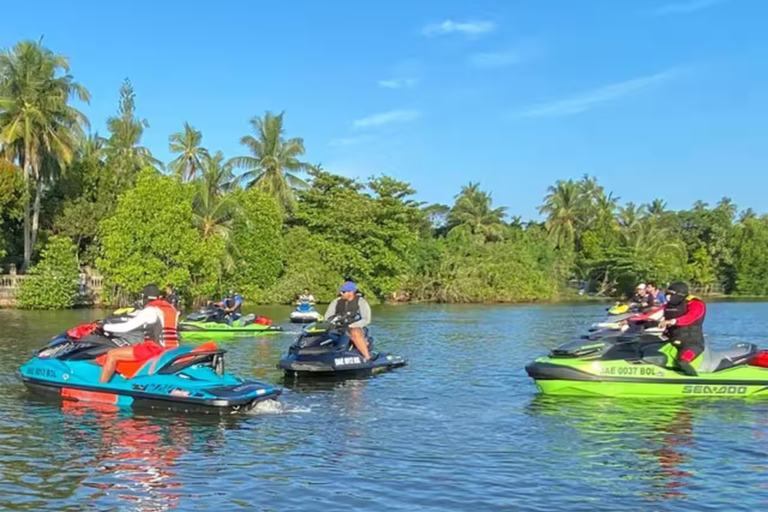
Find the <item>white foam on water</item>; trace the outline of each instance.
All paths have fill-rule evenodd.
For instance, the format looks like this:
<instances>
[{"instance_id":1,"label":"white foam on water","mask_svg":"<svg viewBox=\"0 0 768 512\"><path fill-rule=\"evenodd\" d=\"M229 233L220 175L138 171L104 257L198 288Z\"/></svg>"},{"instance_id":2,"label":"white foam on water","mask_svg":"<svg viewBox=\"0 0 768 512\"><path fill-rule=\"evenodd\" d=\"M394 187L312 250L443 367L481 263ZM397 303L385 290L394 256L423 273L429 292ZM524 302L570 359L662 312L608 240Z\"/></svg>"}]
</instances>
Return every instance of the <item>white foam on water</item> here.
<instances>
[{"instance_id":1,"label":"white foam on water","mask_svg":"<svg viewBox=\"0 0 768 512\"><path fill-rule=\"evenodd\" d=\"M246 413L249 415L276 414L306 413L311 412L311 409L307 407L293 407L287 406L276 400L265 400L257 404Z\"/></svg>"}]
</instances>

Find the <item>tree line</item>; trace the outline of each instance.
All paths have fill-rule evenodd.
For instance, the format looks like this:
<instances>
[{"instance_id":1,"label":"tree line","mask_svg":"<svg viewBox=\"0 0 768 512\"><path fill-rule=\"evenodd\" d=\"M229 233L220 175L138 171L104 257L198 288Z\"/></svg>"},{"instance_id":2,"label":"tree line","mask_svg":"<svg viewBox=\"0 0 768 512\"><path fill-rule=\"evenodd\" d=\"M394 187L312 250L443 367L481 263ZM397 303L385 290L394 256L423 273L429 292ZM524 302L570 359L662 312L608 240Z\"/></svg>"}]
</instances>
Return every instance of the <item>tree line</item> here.
<instances>
[{"instance_id":1,"label":"tree line","mask_svg":"<svg viewBox=\"0 0 768 512\"><path fill-rule=\"evenodd\" d=\"M140 143L149 123L137 114L135 91L127 78L120 88L116 114L107 120L107 137L91 133L88 119L72 105L75 98L87 103L91 95L70 73L67 59L34 41L25 41L0 54L0 266L17 265L28 275L19 298L22 307L70 307L76 297L78 268L83 264L98 269L104 277L108 302L125 303L149 282L175 285L190 305L234 287L254 303L287 303L307 287L322 301L331 300L340 281L353 278L373 300L462 302L554 300L574 292L564 285L575 278L596 294L615 295L628 292L639 281L687 280L703 294L717 289L729 294L768 295L768 219L748 209L740 212L727 197L712 207L698 201L689 211L669 211L661 198L646 205L622 204L592 177L557 182L548 191L540 210L545 221L523 222L492 202L491 194L474 182L462 187L451 205L419 203L410 184L383 175L361 180L335 175L305 160L304 140L285 136L284 114L265 113L250 120L252 133L242 137L243 155L229 158L204 146L202 133L188 123L169 137L169 150L177 157L165 165Z\"/></svg>"}]
</instances>

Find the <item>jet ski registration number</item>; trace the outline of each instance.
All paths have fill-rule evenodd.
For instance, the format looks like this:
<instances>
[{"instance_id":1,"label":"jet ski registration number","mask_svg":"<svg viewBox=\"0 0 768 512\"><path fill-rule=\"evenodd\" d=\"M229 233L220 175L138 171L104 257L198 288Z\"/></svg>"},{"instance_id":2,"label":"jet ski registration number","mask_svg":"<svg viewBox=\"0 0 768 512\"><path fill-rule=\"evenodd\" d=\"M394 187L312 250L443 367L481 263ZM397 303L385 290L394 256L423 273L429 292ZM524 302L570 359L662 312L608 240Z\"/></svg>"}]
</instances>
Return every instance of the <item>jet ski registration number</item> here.
<instances>
[{"instance_id":1,"label":"jet ski registration number","mask_svg":"<svg viewBox=\"0 0 768 512\"><path fill-rule=\"evenodd\" d=\"M632 376L657 376L657 372L661 371L653 367L641 366L640 367L634 366L630 367L618 366L612 366L608 367L602 367L599 372L603 375Z\"/></svg>"},{"instance_id":2,"label":"jet ski registration number","mask_svg":"<svg viewBox=\"0 0 768 512\"><path fill-rule=\"evenodd\" d=\"M340 358L336 358L333 363L337 366L350 365L357 364L361 364L362 360L358 357L344 357Z\"/></svg>"}]
</instances>

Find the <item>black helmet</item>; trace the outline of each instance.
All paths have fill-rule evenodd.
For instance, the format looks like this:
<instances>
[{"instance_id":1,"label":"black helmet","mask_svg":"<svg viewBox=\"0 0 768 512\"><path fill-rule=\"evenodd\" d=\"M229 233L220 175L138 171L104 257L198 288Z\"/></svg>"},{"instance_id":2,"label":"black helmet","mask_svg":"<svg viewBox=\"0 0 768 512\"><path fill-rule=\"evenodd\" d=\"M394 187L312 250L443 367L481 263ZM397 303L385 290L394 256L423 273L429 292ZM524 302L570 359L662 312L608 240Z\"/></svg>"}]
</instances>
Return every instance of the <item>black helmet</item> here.
<instances>
[{"instance_id":1,"label":"black helmet","mask_svg":"<svg viewBox=\"0 0 768 512\"><path fill-rule=\"evenodd\" d=\"M687 284L683 282L675 282L670 284L666 291L685 297L689 296L689 289Z\"/></svg>"},{"instance_id":2,"label":"black helmet","mask_svg":"<svg viewBox=\"0 0 768 512\"><path fill-rule=\"evenodd\" d=\"M152 283L144 287L142 291L142 295L144 304L145 304L160 297L161 293L159 288L156 284Z\"/></svg>"}]
</instances>

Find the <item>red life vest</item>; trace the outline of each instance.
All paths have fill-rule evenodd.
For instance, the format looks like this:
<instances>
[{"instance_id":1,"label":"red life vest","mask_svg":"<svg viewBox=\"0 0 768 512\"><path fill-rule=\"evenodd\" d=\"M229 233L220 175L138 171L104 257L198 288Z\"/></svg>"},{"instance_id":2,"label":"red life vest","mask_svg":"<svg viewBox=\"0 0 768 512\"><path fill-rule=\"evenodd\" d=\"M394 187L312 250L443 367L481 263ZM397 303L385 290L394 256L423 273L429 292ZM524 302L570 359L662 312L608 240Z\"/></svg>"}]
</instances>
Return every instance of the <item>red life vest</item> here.
<instances>
[{"instance_id":1,"label":"red life vest","mask_svg":"<svg viewBox=\"0 0 768 512\"><path fill-rule=\"evenodd\" d=\"M162 322L161 331L158 333L154 333L157 338L159 334L161 339L153 339L157 341L167 349L177 348L179 346L178 327L178 322L179 312L168 302L162 299L158 299L147 303L147 307L151 306L160 309L163 315ZM144 339L152 339L148 332Z\"/></svg>"}]
</instances>

